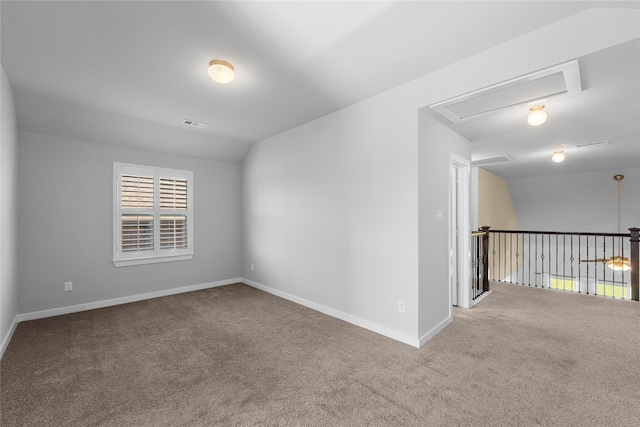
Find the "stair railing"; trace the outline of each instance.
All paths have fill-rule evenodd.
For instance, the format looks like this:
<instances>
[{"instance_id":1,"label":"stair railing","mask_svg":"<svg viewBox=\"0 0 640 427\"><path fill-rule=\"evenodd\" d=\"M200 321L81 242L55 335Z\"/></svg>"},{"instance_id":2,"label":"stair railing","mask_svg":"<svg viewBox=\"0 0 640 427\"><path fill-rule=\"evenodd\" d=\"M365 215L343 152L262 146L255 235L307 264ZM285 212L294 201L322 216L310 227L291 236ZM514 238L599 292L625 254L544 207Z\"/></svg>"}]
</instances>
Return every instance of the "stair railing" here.
<instances>
[{"instance_id":1,"label":"stair railing","mask_svg":"<svg viewBox=\"0 0 640 427\"><path fill-rule=\"evenodd\" d=\"M483 293L489 291L489 281L496 281L637 301L639 300L640 228L629 228L630 233L590 233L539 231L501 230L491 230L489 226L483 226L480 231L472 233L472 298L476 298Z\"/></svg>"}]
</instances>

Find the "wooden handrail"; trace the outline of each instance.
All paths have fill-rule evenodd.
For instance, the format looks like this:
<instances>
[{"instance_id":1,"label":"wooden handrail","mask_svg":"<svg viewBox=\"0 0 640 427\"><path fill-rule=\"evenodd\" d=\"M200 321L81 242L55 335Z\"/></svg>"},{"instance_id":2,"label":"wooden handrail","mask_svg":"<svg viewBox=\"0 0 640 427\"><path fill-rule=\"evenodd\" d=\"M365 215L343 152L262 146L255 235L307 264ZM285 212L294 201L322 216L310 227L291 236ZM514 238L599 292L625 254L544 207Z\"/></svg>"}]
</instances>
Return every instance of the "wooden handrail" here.
<instances>
[{"instance_id":1,"label":"wooden handrail","mask_svg":"<svg viewBox=\"0 0 640 427\"><path fill-rule=\"evenodd\" d=\"M556 235L573 235L594 236L617 237L629 237L632 235L629 233L610 233L588 232L569 232L547 231L534 231L512 230L493 230L493 229L489 232L496 233L526 234L533 234Z\"/></svg>"}]
</instances>

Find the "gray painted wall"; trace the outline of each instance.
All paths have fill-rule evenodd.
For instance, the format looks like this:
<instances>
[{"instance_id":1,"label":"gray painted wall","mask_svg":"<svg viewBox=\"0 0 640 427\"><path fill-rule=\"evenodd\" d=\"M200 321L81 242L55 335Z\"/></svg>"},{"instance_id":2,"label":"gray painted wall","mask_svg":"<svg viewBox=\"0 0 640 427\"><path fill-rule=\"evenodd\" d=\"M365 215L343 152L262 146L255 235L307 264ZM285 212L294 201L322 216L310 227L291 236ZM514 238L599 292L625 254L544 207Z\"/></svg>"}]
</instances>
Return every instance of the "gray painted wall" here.
<instances>
[{"instance_id":1,"label":"gray painted wall","mask_svg":"<svg viewBox=\"0 0 640 427\"><path fill-rule=\"evenodd\" d=\"M623 174L625 178L621 186L621 232L627 232L630 227L640 227L640 168L612 169L575 174L565 174L509 179L508 184L521 230L589 232L617 232L617 183L612 177L617 174Z\"/></svg>"},{"instance_id":2,"label":"gray painted wall","mask_svg":"<svg viewBox=\"0 0 640 427\"><path fill-rule=\"evenodd\" d=\"M19 234L18 268L20 313L24 313L70 306L231 279L240 278L241 192L241 166L125 148L90 142L66 139L29 132L19 132L18 184ZM192 260L115 268L112 262L113 161L194 170L194 197L195 253ZM63 290L65 281L72 281L75 289L69 293Z\"/></svg>"},{"instance_id":3,"label":"gray painted wall","mask_svg":"<svg viewBox=\"0 0 640 427\"><path fill-rule=\"evenodd\" d=\"M419 113L419 267L419 304L420 308L419 329L420 337L430 333L438 321L446 321L451 315L449 272L449 231L450 223L449 188L450 158L452 153L470 161L471 155L471 143L461 136L435 120L423 112ZM444 221L437 221L437 210L444 210Z\"/></svg>"},{"instance_id":4,"label":"gray painted wall","mask_svg":"<svg viewBox=\"0 0 640 427\"><path fill-rule=\"evenodd\" d=\"M17 127L12 88L5 74L4 68L1 67L1 79L0 94L1 98L0 111L1 122L0 153L0 270L0 348L4 350L5 340L7 339L18 310L17 250L17 157Z\"/></svg>"},{"instance_id":5,"label":"gray painted wall","mask_svg":"<svg viewBox=\"0 0 640 427\"><path fill-rule=\"evenodd\" d=\"M416 114L398 108L397 100L378 97L332 114L254 145L244 161L244 216L243 277L276 291L283 292L368 323L375 328L389 330L395 338L407 341L415 340L417 333L417 221ZM406 313L398 313L398 300L406 301Z\"/></svg>"}]
</instances>

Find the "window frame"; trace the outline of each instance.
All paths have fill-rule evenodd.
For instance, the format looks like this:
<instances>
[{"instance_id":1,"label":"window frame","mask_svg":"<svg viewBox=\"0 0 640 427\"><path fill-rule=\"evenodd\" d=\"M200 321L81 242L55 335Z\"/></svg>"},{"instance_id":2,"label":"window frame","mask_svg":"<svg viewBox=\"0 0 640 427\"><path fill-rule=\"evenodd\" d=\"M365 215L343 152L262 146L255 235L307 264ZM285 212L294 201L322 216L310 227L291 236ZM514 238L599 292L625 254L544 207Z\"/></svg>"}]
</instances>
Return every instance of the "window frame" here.
<instances>
[{"instance_id":1,"label":"window frame","mask_svg":"<svg viewBox=\"0 0 640 427\"><path fill-rule=\"evenodd\" d=\"M193 172L191 171L127 163L113 162L113 264L118 267L156 263L188 260L192 259L194 252L194 221ZM127 252L122 250L122 218L126 215L141 215L153 217L153 249ZM123 175L129 175L153 177L153 208L123 208L122 203L122 190L121 179ZM161 243L161 220L162 216L185 216L187 243L185 248L162 248ZM160 191L161 179L186 180L187 186L186 209L170 209L160 206Z\"/></svg>"}]
</instances>

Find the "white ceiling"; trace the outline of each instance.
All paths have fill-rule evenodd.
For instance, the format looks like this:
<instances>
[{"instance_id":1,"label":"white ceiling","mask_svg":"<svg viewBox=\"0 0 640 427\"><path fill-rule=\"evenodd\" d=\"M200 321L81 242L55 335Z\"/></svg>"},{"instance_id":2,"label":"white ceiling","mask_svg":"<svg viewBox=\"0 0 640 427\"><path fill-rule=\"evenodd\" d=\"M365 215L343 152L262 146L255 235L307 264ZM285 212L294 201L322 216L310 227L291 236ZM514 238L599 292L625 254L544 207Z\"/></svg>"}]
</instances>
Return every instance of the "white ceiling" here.
<instances>
[{"instance_id":1,"label":"white ceiling","mask_svg":"<svg viewBox=\"0 0 640 427\"><path fill-rule=\"evenodd\" d=\"M562 94L542 99L549 117L544 124L537 127L530 127L526 120L530 107L540 102L526 103L496 111L478 118L456 123L434 116L473 143L473 161L508 155L511 161L483 164L482 167L504 178L590 171L618 168L640 167L640 38L585 56L578 59L582 91L575 94ZM566 156L564 163L554 163L549 160L555 150L563 150ZM597 144L606 140L608 144Z\"/></svg>"},{"instance_id":2,"label":"white ceiling","mask_svg":"<svg viewBox=\"0 0 640 427\"><path fill-rule=\"evenodd\" d=\"M154 1L30 2L1 1L1 61L14 90L19 128L53 135L230 162L241 162L252 143L302 124L544 26L593 7L622 7L639 14L639 2L573 1L468 1L378 2L374 1L224 2L160 2ZM523 122L515 112L505 112L450 126L474 143L474 159L508 154L515 160L495 166L495 172L506 177L521 173L546 174L550 148L566 148L567 162L593 169L604 159L620 167L640 166L638 123L640 99L638 83L638 40L579 60L584 92L548 105L549 119L533 137L523 137ZM236 78L230 85L216 85L207 75L208 61L218 58L232 62L236 70ZM612 141L605 150L573 150L576 143L604 139ZM211 125L206 130L190 128L182 124L184 118ZM627 151L613 158L613 147Z\"/></svg>"}]
</instances>

